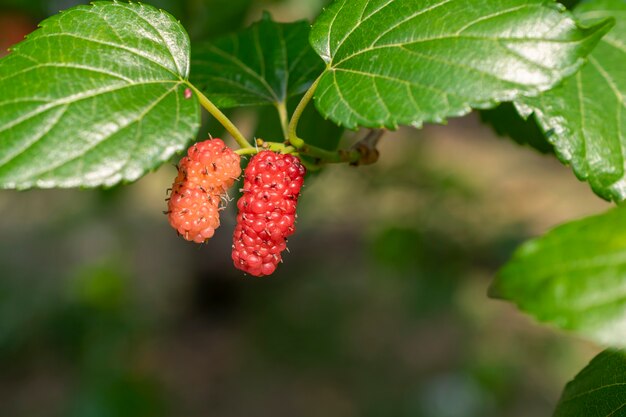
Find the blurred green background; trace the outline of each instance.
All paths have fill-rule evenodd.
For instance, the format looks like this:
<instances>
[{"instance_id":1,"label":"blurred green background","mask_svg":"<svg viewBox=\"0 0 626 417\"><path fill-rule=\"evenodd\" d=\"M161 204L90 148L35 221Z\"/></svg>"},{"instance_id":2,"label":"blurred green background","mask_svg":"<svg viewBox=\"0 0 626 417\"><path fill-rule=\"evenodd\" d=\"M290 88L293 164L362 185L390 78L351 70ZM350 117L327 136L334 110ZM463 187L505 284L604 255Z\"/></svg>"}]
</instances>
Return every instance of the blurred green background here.
<instances>
[{"instance_id":1,"label":"blurred green background","mask_svg":"<svg viewBox=\"0 0 626 417\"><path fill-rule=\"evenodd\" d=\"M222 214L222 226L210 243L198 247L177 237L162 212L175 169L169 164L129 186L103 190L0 191L0 415L9 417L66 416L77 417L238 416L310 417L530 417L549 416L564 385L598 351L597 347L534 323L509 305L485 297L490 280L520 242L561 222L604 210L607 206L553 158L497 136L474 114L440 126L398 130L383 137L379 164L366 167L333 166L308 179L299 209L299 220L284 263L272 278L256 279L243 276L231 266L230 250L234 203ZM266 9L278 20L313 19L325 1L161 0L151 2L179 17L194 39L218 36L256 21ZM67 0L0 0L0 45L3 51L33 29L41 18L79 2ZM254 111L236 111L232 117L248 136L269 129ZM346 141L360 135L349 131Z\"/></svg>"}]
</instances>

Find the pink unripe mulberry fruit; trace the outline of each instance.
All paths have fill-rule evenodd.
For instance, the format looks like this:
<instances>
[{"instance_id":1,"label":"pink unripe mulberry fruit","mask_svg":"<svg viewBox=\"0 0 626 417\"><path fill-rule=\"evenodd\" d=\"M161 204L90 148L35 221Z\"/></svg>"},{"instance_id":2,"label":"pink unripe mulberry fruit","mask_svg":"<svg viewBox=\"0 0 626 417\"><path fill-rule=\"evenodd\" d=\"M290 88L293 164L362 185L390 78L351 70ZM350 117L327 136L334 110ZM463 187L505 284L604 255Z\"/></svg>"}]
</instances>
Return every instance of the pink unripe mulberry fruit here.
<instances>
[{"instance_id":1,"label":"pink unripe mulberry fruit","mask_svg":"<svg viewBox=\"0 0 626 417\"><path fill-rule=\"evenodd\" d=\"M263 151L252 157L244 173L243 194L237 204L239 211L233 239L232 257L235 267L251 275L263 276L272 274L282 259L281 254L286 248L286 238L295 232L296 207L306 170L297 157L287 154L281 154L270 151Z\"/></svg>"},{"instance_id":2,"label":"pink unripe mulberry fruit","mask_svg":"<svg viewBox=\"0 0 626 417\"><path fill-rule=\"evenodd\" d=\"M219 214L221 203L227 191L241 174L240 157L224 144L221 139L215 138L194 144L188 150L187 155L180 160L178 168L178 174L174 181L168 204L168 219L172 227L186 240L201 243L212 237L216 228L220 225Z\"/></svg>"}]
</instances>

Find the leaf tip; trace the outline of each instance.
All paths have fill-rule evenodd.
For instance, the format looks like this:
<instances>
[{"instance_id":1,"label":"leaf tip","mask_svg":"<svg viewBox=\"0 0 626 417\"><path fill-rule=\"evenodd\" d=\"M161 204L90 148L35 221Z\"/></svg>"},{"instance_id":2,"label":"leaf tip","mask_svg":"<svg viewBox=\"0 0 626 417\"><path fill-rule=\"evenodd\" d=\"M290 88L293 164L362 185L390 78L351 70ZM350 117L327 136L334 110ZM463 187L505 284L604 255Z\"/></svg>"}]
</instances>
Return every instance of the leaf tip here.
<instances>
[{"instance_id":1,"label":"leaf tip","mask_svg":"<svg viewBox=\"0 0 626 417\"><path fill-rule=\"evenodd\" d=\"M603 34L607 33L610 30L616 25L616 21L615 17L611 16L612 17L606 17L596 21L588 21L579 23L579 27L585 32L593 33L595 32L599 32Z\"/></svg>"},{"instance_id":2,"label":"leaf tip","mask_svg":"<svg viewBox=\"0 0 626 417\"><path fill-rule=\"evenodd\" d=\"M592 23L589 21L581 23L577 21L577 26L582 33L581 36L581 43L585 45L586 54L584 55L590 54L600 40L615 26L616 22L615 17L608 17Z\"/></svg>"}]
</instances>

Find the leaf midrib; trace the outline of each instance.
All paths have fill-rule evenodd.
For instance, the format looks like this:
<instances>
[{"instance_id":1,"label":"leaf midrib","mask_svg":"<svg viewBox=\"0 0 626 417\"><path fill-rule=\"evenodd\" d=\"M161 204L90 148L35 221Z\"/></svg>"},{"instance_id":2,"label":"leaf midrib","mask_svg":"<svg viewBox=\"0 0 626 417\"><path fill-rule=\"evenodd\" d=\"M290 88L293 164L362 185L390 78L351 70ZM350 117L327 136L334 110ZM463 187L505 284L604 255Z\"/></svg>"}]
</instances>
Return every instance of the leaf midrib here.
<instances>
[{"instance_id":1,"label":"leaf midrib","mask_svg":"<svg viewBox=\"0 0 626 417\"><path fill-rule=\"evenodd\" d=\"M10 74L10 76L0 79L3 82L12 78L31 71L41 68L64 68L84 70L105 75L122 80L128 83L132 83L133 80L123 75L111 72L106 71L99 68L85 65L68 64L64 63L56 62L52 62L48 63L42 63L32 66L27 67L19 71L14 72Z\"/></svg>"},{"instance_id":2,"label":"leaf midrib","mask_svg":"<svg viewBox=\"0 0 626 417\"><path fill-rule=\"evenodd\" d=\"M552 39L512 37L493 38L484 36L478 36L474 35L470 36L464 35L465 36L449 35L447 36L443 36L419 39L409 42L393 43L375 46L363 49L356 52L343 58L339 62L333 63L331 61L330 67L336 67L349 60L359 55L376 50L381 49L397 47L403 47L416 44L436 41L449 40L470 40L487 41L495 43L501 43L505 42L516 43L532 42L545 43L570 44L571 43L581 43L583 38L576 40Z\"/></svg>"},{"instance_id":3,"label":"leaf midrib","mask_svg":"<svg viewBox=\"0 0 626 417\"><path fill-rule=\"evenodd\" d=\"M621 382L617 383L614 383L605 385L585 391L569 397L565 400L561 401L563 404L568 402L594 393L602 390L619 386L625 386L626 382Z\"/></svg>"},{"instance_id":4,"label":"leaf midrib","mask_svg":"<svg viewBox=\"0 0 626 417\"><path fill-rule=\"evenodd\" d=\"M168 84L173 83L178 85L183 83L184 81L179 80L175 81L171 80L162 80L158 81L136 82L132 84L127 84L113 88L97 89L88 91L86 96L85 92L80 93L57 100L49 102L45 105L38 108L34 111L15 119L10 123L4 126L0 126L0 132L4 131L20 124L25 121L42 113L43 112L63 104L70 104L98 96L104 94L138 86L156 84Z\"/></svg>"}]
</instances>

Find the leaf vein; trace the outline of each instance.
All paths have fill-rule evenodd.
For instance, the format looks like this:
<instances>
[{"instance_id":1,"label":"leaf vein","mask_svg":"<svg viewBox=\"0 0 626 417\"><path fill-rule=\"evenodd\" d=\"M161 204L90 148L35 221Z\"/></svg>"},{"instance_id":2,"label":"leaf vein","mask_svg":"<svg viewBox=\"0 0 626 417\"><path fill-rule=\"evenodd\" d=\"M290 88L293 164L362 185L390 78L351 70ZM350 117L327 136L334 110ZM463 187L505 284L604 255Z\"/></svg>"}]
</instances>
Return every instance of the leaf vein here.
<instances>
[{"instance_id":1,"label":"leaf vein","mask_svg":"<svg viewBox=\"0 0 626 417\"><path fill-rule=\"evenodd\" d=\"M176 77L177 79L181 79L181 76L171 69L166 66L161 62L154 59L148 55L142 53L142 51L123 45L120 45L115 43L91 38L69 33L50 33L52 34L42 35L38 38L59 37L66 36L114 48L123 50L128 52L136 56L152 63L156 65L165 70Z\"/></svg>"},{"instance_id":2,"label":"leaf vein","mask_svg":"<svg viewBox=\"0 0 626 417\"><path fill-rule=\"evenodd\" d=\"M344 97L341 91L341 89L339 83L337 83L336 72L333 72L333 81L337 91L339 97L341 101L351 113L352 113L363 120L369 120L361 115L355 110L351 107L349 103Z\"/></svg>"},{"instance_id":3,"label":"leaf vein","mask_svg":"<svg viewBox=\"0 0 626 417\"><path fill-rule=\"evenodd\" d=\"M443 0L441 2L420 10L413 14L401 20L395 24L383 31L371 42L370 47L374 47L375 44L386 35L403 24L421 15L427 14L436 9L443 6L448 3L454 0Z\"/></svg>"},{"instance_id":4,"label":"leaf vein","mask_svg":"<svg viewBox=\"0 0 626 417\"><path fill-rule=\"evenodd\" d=\"M166 48L172 59L174 65L178 71L177 76L182 77L185 73L183 69L179 67L179 64L174 55L170 47L170 45L166 40L162 33L147 19L139 13L136 9L128 8L130 10L135 14L142 20L147 23L148 26L153 29L155 33L159 36Z\"/></svg>"},{"instance_id":5,"label":"leaf vein","mask_svg":"<svg viewBox=\"0 0 626 417\"><path fill-rule=\"evenodd\" d=\"M481 69L476 68L456 62L451 61L437 57L437 58L423 54L401 47L403 49L409 53L420 56L424 59L429 61L442 63L450 66L460 68L469 71L474 72L483 77L487 77L496 80L509 84L514 85L520 85L519 83L503 79L494 74L488 73Z\"/></svg>"},{"instance_id":6,"label":"leaf vein","mask_svg":"<svg viewBox=\"0 0 626 417\"><path fill-rule=\"evenodd\" d=\"M9 76L1 79L1 81L5 81L19 75L41 68L61 68L78 69L101 74L107 75L124 81L131 84L133 80L120 74L105 70L85 65L50 62L51 63L41 63L10 74Z\"/></svg>"},{"instance_id":7,"label":"leaf vein","mask_svg":"<svg viewBox=\"0 0 626 417\"><path fill-rule=\"evenodd\" d=\"M245 64L240 60L234 56L212 45L207 45L207 48L217 54L230 61L234 64L239 67L245 72L251 75L255 79L259 81L267 90L267 91L272 98L272 100L278 101L274 91L269 85L266 80L257 73L251 68Z\"/></svg>"},{"instance_id":8,"label":"leaf vein","mask_svg":"<svg viewBox=\"0 0 626 417\"><path fill-rule=\"evenodd\" d=\"M42 130L38 136L33 140L28 143L27 146L21 149L17 152L13 154L5 155L0 162L0 167L5 165L20 155L24 153L33 146L49 132L55 127L62 118L69 106L67 103L64 108L56 115L54 121L49 125L47 129Z\"/></svg>"},{"instance_id":9,"label":"leaf vein","mask_svg":"<svg viewBox=\"0 0 626 417\"><path fill-rule=\"evenodd\" d=\"M521 10L525 8L535 7L536 5L526 4L514 7L504 10L500 10L494 13L482 16L468 23L456 31L455 35L460 35L460 34L473 26L482 22L486 21L503 16L507 14Z\"/></svg>"},{"instance_id":10,"label":"leaf vein","mask_svg":"<svg viewBox=\"0 0 626 417\"><path fill-rule=\"evenodd\" d=\"M600 387L594 388L571 396L561 402L561 403L565 403L597 392L600 391L610 388L626 385L626 381L622 383L615 383L604 385Z\"/></svg>"},{"instance_id":11,"label":"leaf vein","mask_svg":"<svg viewBox=\"0 0 626 417\"><path fill-rule=\"evenodd\" d=\"M340 71L353 73L361 75L367 77L374 77L383 79L404 84L408 86L415 86L429 90L444 95L444 96L451 95L464 99L468 99L454 92L447 92L438 88L433 86L420 83L414 80L409 81L378 74L373 74L351 69L337 68L332 71Z\"/></svg>"},{"instance_id":12,"label":"leaf vein","mask_svg":"<svg viewBox=\"0 0 626 417\"><path fill-rule=\"evenodd\" d=\"M34 111L26 114L14 120L6 125L0 127L0 133L19 124L49 109L65 104L69 104L98 96L104 94L121 90L127 88L136 87L141 85L154 84L161 84L176 83L176 85L180 84L180 81L155 81L153 82L146 82L131 84L127 84L120 86L116 86L113 88L108 88L91 90L83 93L76 94L53 101L45 105L40 107Z\"/></svg>"},{"instance_id":13,"label":"leaf vein","mask_svg":"<svg viewBox=\"0 0 626 417\"><path fill-rule=\"evenodd\" d=\"M333 29L333 27L338 15L340 14L347 2L347 0L344 0L344 1L339 8L333 17L329 25L328 33L327 38L327 51L328 56L326 57L329 62L332 61L332 55L335 55L334 54L331 48L331 41Z\"/></svg>"},{"instance_id":14,"label":"leaf vein","mask_svg":"<svg viewBox=\"0 0 626 417\"><path fill-rule=\"evenodd\" d=\"M204 83L205 84L210 82L210 80L215 80L221 83L232 85L235 88L242 91L254 96L262 98L269 101L273 101L276 97L265 94L267 90L262 90L252 89L237 82L233 80L223 77L212 75L204 75L196 80L200 83ZM221 92L219 94L221 95L226 94Z\"/></svg>"},{"instance_id":15,"label":"leaf vein","mask_svg":"<svg viewBox=\"0 0 626 417\"><path fill-rule=\"evenodd\" d=\"M148 113L162 101L178 87L179 83L159 97L145 109L135 118L127 124L119 128L111 135L103 137L102 139L86 149L85 149L79 154L50 167L46 167L44 170L33 173L31 176L41 176L67 164L73 161L83 157L88 153L108 140L115 134L119 133L121 131L126 129L136 123L141 123L146 114Z\"/></svg>"},{"instance_id":16,"label":"leaf vein","mask_svg":"<svg viewBox=\"0 0 626 417\"><path fill-rule=\"evenodd\" d=\"M356 24L348 31L338 43L333 55L336 55L337 53L351 34L365 21L393 2L393 0L389 0L389 1L378 8L371 13L364 19L363 18L364 13L367 8L368 1L363 2L363 9L359 18Z\"/></svg>"},{"instance_id":17,"label":"leaf vein","mask_svg":"<svg viewBox=\"0 0 626 417\"><path fill-rule=\"evenodd\" d=\"M471 40L495 42L495 43L502 42L532 42L557 43L575 43L579 41L574 41L555 39L527 38L518 38L504 37L498 38L472 35L472 36L465 35L461 36L450 35L418 39L411 41L378 45L364 48L343 58L332 66L336 67L349 60L365 53L380 49L402 47L423 43L448 40Z\"/></svg>"}]
</instances>

